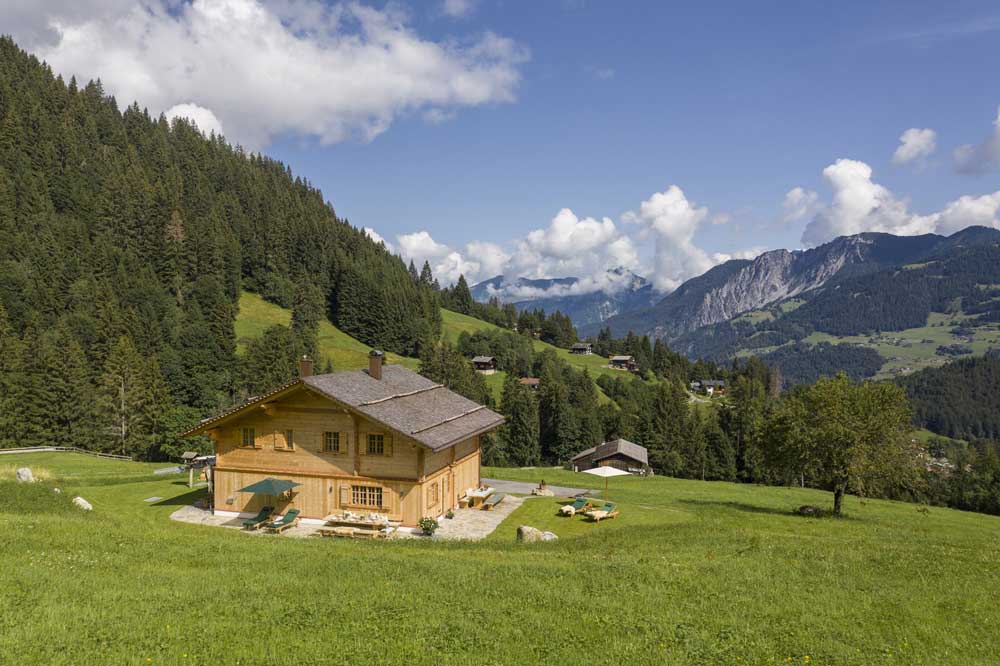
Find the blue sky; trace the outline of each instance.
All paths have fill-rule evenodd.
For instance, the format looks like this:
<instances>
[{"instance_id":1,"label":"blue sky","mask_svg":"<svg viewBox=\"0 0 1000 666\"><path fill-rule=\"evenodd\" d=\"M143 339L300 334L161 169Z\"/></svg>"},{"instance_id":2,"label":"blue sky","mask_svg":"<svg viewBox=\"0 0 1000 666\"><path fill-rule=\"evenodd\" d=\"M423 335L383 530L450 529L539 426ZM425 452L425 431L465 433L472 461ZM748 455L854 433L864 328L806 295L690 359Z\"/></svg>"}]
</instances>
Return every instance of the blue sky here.
<instances>
[{"instance_id":1,"label":"blue sky","mask_svg":"<svg viewBox=\"0 0 1000 666\"><path fill-rule=\"evenodd\" d=\"M141 77L120 75L120 94L148 99L153 110L190 108L238 139L289 163L321 188L342 216L375 231L396 250L420 260L429 258L443 273L463 269L477 277L498 270L538 275L562 271L597 275L621 258L635 257L633 268L655 275L664 290L728 256L821 242L837 234L876 229L901 233L947 232L969 223L1000 224L1000 6L996 2L599 2L594 0L367 3L376 19L353 9L357 21L384 20L412 42L458 53L438 78L404 80L405 85L366 89L371 74L315 75L316 91L283 90L282 77L257 66L269 86L246 98L210 89L215 76L224 90L228 72L211 72L211 51L192 66L206 71L198 81L158 80L155 88L134 84ZM231 24L218 40L237 45L241 22L260 28L273 13L296 40L269 59L303 65L338 47L351 25L328 16L342 5L225 0L232 13L213 15L197 2L157 17L165 39L184 40L175 27ZM118 70L121 64L73 45L45 16L6 16L59 70ZM398 90L460 80L478 67L494 67L479 97L467 90L423 97ZM148 19L122 3L108 19L147 21L135 31L136 53L153 32ZM911 159L892 162L902 134L911 128L925 132ZM401 98L358 107L321 97L358 85L357 99ZM800 186L806 203L796 216L782 206L788 191ZM87 27L86 17L62 13L60 26L76 20L98 49L98 27ZM148 62L147 76L167 77L162 62ZM551 223L563 208L572 210L558 229ZM325 72L345 66L341 60L323 60ZM622 241L613 254L599 248L615 239ZM967 144L964 162L952 153ZM271 117L303 117L287 124Z\"/></svg>"}]
</instances>

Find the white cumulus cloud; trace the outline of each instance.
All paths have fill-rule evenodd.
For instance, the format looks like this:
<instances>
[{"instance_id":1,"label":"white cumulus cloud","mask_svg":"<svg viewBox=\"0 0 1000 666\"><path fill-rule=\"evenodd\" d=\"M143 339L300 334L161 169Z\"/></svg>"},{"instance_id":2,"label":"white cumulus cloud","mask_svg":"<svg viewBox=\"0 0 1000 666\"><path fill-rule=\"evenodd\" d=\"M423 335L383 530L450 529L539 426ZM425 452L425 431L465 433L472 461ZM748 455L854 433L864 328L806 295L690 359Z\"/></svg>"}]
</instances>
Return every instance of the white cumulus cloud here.
<instances>
[{"instance_id":1,"label":"white cumulus cloud","mask_svg":"<svg viewBox=\"0 0 1000 666\"><path fill-rule=\"evenodd\" d=\"M391 4L381 10L354 2L329 4L316 0L145 0L141 2L52 1L0 5L2 29L45 60L59 73L85 81L98 76L123 107L135 100L157 114L184 105L209 110L230 138L254 149L265 146L278 135L289 134L331 143L353 138L371 141L402 115L417 113L438 123L459 108L513 101L520 79L519 65L528 57L525 49L511 40L489 32L470 38L435 41L420 36L407 23L407 16Z\"/></svg>"},{"instance_id":2,"label":"white cumulus cloud","mask_svg":"<svg viewBox=\"0 0 1000 666\"><path fill-rule=\"evenodd\" d=\"M628 221L641 225L655 240L655 256L652 277L657 288L663 291L673 290L684 281L706 271L718 262L694 243L694 236L700 225L708 219L708 208L700 207L689 201L681 188L672 184L666 191L656 193L641 204L638 211L631 211L622 216Z\"/></svg>"},{"instance_id":3,"label":"white cumulus cloud","mask_svg":"<svg viewBox=\"0 0 1000 666\"><path fill-rule=\"evenodd\" d=\"M998 208L1000 204L1000 192L977 197L966 195L948 204L939 212L923 215L910 211L907 201L897 197L885 187L873 181L871 167L863 162L847 159L840 159L824 169L823 175L833 194L831 203L819 205L818 211L803 231L802 242L808 246L816 246L837 237L865 232L884 232L899 235L914 235L926 233L940 233L949 234L971 225L981 225L999 228Z\"/></svg>"},{"instance_id":4,"label":"white cumulus cloud","mask_svg":"<svg viewBox=\"0 0 1000 666\"><path fill-rule=\"evenodd\" d=\"M795 187L787 192L783 202L783 206L785 213L783 218L785 222L791 222L806 219L814 214L818 200L818 195L815 191L806 190L801 187Z\"/></svg>"},{"instance_id":5,"label":"white cumulus cloud","mask_svg":"<svg viewBox=\"0 0 1000 666\"><path fill-rule=\"evenodd\" d=\"M1000 107L998 107L997 116L995 120L993 133L980 144L968 144L962 145L955 149L953 153L956 168L960 173L973 174L984 173L1000 166Z\"/></svg>"},{"instance_id":6,"label":"white cumulus cloud","mask_svg":"<svg viewBox=\"0 0 1000 666\"><path fill-rule=\"evenodd\" d=\"M899 138L900 144L896 149L892 157L892 163L900 166L909 164L915 161L925 159L934 153L936 149L936 132L931 129L910 128L903 132Z\"/></svg>"},{"instance_id":7,"label":"white cumulus cloud","mask_svg":"<svg viewBox=\"0 0 1000 666\"><path fill-rule=\"evenodd\" d=\"M187 119L192 122L206 135L213 133L217 135L223 134L223 128L222 124L212 111L191 103L185 103L176 105L167 110L165 115L169 121L179 117Z\"/></svg>"}]
</instances>

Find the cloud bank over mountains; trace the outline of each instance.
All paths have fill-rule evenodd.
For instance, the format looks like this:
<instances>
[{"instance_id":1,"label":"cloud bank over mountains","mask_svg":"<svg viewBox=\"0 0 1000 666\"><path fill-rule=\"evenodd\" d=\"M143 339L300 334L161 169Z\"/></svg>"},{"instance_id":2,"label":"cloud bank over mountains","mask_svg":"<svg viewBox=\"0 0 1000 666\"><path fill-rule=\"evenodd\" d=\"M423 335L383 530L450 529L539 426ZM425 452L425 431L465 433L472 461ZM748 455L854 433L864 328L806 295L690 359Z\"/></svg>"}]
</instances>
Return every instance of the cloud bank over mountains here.
<instances>
[{"instance_id":1,"label":"cloud bank over mountains","mask_svg":"<svg viewBox=\"0 0 1000 666\"><path fill-rule=\"evenodd\" d=\"M968 226L977 225L1000 228L1000 191L980 196L965 195L949 203L940 211L924 215L911 211L908 202L874 181L872 168L864 162L848 159L840 159L824 169L823 176L832 193L832 199L826 203L819 203L819 195L813 192L805 192L801 195L815 201L816 212L804 229L801 242L807 246L816 246L839 236L868 232L884 232L899 235L913 235L929 233L950 234Z\"/></svg>"},{"instance_id":2,"label":"cloud bank over mountains","mask_svg":"<svg viewBox=\"0 0 1000 666\"><path fill-rule=\"evenodd\" d=\"M521 77L519 67L529 57L526 49L510 39L488 32L462 39L435 41L423 38L407 25L407 15L391 3L381 10L353 2L332 5L316 0L149 0L139 3L116 0L58 0L18 4L5 10L5 30L67 78L74 74L81 82L100 76L107 92L114 94L122 107L137 99L153 112L192 118L204 132L225 130L228 139L259 150L281 134L307 137L329 145L349 138L368 141L387 130L401 115L418 114L429 122L445 122L460 108L514 101ZM446 2L452 13L472 9L472 2Z\"/></svg>"}]
</instances>

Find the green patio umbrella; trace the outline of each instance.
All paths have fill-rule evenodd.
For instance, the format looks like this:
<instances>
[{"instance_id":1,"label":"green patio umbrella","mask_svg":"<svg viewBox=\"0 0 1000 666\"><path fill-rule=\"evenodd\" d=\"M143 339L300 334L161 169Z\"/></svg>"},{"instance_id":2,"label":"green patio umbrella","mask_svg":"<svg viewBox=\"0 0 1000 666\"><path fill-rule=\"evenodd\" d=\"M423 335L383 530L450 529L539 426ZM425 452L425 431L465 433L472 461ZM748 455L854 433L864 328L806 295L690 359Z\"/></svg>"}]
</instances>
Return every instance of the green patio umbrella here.
<instances>
[{"instance_id":1,"label":"green patio umbrella","mask_svg":"<svg viewBox=\"0 0 1000 666\"><path fill-rule=\"evenodd\" d=\"M238 490L237 492L270 495L277 496L301 484L287 480L279 479L269 477Z\"/></svg>"}]
</instances>

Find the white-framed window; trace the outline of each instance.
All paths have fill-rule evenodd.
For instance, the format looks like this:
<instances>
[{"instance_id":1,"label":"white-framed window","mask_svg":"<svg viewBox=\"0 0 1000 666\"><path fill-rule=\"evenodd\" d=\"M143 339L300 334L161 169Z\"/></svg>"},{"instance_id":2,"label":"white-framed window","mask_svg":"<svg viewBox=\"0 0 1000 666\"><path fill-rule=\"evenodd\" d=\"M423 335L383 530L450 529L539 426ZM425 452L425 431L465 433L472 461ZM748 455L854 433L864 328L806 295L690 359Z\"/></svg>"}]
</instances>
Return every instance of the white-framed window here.
<instances>
[{"instance_id":1,"label":"white-framed window","mask_svg":"<svg viewBox=\"0 0 1000 666\"><path fill-rule=\"evenodd\" d=\"M366 450L368 455L385 455L385 439L383 434L369 433L367 439L367 446Z\"/></svg>"},{"instance_id":2,"label":"white-framed window","mask_svg":"<svg viewBox=\"0 0 1000 666\"><path fill-rule=\"evenodd\" d=\"M255 429L252 427L245 427L241 429L241 441L240 446L246 448L252 448L256 446Z\"/></svg>"},{"instance_id":3,"label":"white-framed window","mask_svg":"<svg viewBox=\"0 0 1000 666\"><path fill-rule=\"evenodd\" d=\"M328 431L323 433L323 451L329 453L341 453L341 432L334 432Z\"/></svg>"},{"instance_id":4,"label":"white-framed window","mask_svg":"<svg viewBox=\"0 0 1000 666\"><path fill-rule=\"evenodd\" d=\"M352 505L358 506L377 507L383 506L383 489L380 487L357 485L352 485Z\"/></svg>"}]
</instances>

